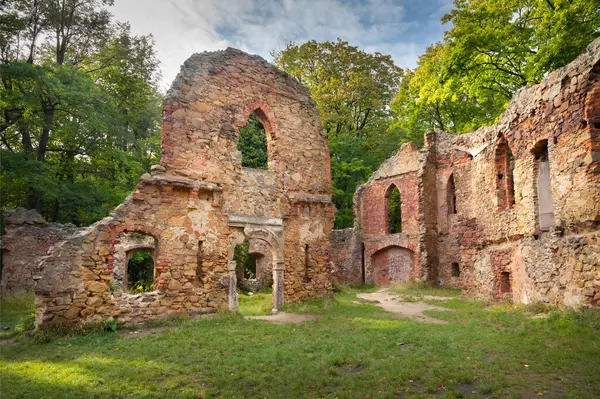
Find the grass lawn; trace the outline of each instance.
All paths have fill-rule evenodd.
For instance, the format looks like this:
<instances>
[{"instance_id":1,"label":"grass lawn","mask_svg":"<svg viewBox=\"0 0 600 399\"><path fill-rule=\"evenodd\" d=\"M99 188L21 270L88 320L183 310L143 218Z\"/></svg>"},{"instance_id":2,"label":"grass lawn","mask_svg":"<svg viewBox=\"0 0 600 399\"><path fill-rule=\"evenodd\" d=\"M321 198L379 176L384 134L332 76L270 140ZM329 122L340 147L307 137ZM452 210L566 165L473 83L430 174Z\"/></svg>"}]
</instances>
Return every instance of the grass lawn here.
<instances>
[{"instance_id":1,"label":"grass lawn","mask_svg":"<svg viewBox=\"0 0 600 399\"><path fill-rule=\"evenodd\" d=\"M275 325L261 320L246 320L239 314L225 314L198 320L178 320L165 324L168 328L141 336L98 331L82 335L59 336L55 335L22 336L15 342L0 342L0 386L2 398L266 398L449 398L468 397L501 398L600 398L600 316L591 311L581 313L552 311L537 319L523 307L507 304L494 305L457 298L445 302L429 301L455 311L427 311L429 316L449 321L445 324L428 324L395 317L373 304L356 300L356 290L343 289L332 300L313 301L286 307L286 311L318 314L320 319L297 325ZM252 296L240 300L242 313L259 312L266 299Z\"/></svg>"},{"instance_id":2,"label":"grass lawn","mask_svg":"<svg viewBox=\"0 0 600 399\"><path fill-rule=\"evenodd\" d=\"M0 330L0 339L10 338L23 332L23 331L33 327L35 311L34 298L33 294L18 294L14 295L8 295L0 301L0 326L3 326Z\"/></svg>"}]
</instances>

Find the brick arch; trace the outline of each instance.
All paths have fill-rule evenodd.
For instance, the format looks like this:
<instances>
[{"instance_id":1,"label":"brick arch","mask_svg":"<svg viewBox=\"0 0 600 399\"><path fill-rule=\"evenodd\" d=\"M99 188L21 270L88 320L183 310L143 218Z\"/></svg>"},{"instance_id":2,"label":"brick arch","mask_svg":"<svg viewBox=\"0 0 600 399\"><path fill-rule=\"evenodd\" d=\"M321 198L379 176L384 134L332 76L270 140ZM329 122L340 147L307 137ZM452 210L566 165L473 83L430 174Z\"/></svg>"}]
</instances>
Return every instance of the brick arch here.
<instances>
[{"instance_id":1,"label":"brick arch","mask_svg":"<svg viewBox=\"0 0 600 399\"><path fill-rule=\"evenodd\" d=\"M253 113L256 115L262 124L267 134L267 139L277 139L277 130L276 125L269 115L271 112L269 105L264 101L260 101L252 101L243 106L241 113L241 117L235 125L237 131L246 124Z\"/></svg>"},{"instance_id":2,"label":"brick arch","mask_svg":"<svg viewBox=\"0 0 600 399\"><path fill-rule=\"evenodd\" d=\"M374 252L371 256L371 264L373 271L374 281L377 285L386 286L392 283L397 282L407 281L414 271L415 259L415 253L411 250L405 247L397 245L389 245Z\"/></svg>"}]
</instances>

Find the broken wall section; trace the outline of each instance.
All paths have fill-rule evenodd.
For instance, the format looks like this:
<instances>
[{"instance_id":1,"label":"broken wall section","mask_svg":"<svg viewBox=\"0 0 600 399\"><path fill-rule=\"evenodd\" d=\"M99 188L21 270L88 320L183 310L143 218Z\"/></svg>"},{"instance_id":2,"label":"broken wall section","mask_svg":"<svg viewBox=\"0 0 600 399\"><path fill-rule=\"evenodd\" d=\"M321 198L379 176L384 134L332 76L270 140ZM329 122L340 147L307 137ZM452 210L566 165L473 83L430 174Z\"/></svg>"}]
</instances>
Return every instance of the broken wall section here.
<instances>
[{"instance_id":1,"label":"broken wall section","mask_svg":"<svg viewBox=\"0 0 600 399\"><path fill-rule=\"evenodd\" d=\"M2 211L5 233L1 238L1 275L0 292L6 293L33 292L37 263L41 257L45 255L50 248L76 231L76 226L48 222L34 210L27 210L23 208L16 208Z\"/></svg>"},{"instance_id":2,"label":"broken wall section","mask_svg":"<svg viewBox=\"0 0 600 399\"><path fill-rule=\"evenodd\" d=\"M473 133L459 136L438 135L438 222L440 229L438 248L440 256L440 278L444 283L463 287L469 295L486 299L508 298L526 303L539 301L568 306L597 305L600 298L600 262L598 250L598 231L600 224L599 152L598 146L600 95L599 67L600 40L596 40L571 64L552 73L538 85L520 90L514 97L496 125L482 128ZM448 196L450 176L455 187L456 199L456 213L449 212ZM452 274L456 264L460 269L460 278Z\"/></svg>"},{"instance_id":3,"label":"broken wall section","mask_svg":"<svg viewBox=\"0 0 600 399\"><path fill-rule=\"evenodd\" d=\"M335 209L332 203L328 143L323 133L318 111L306 88L259 57L229 48L223 51L195 54L187 60L168 93L163 109L162 150L161 164L153 166L152 173L143 175L134 193L110 215L67 243L62 250L57 248L42 263L42 276L37 285L38 325L84 323L118 318L122 323L135 323L167 317L237 309L235 246L246 241L261 241L270 253L273 282L273 307L275 311L284 303L331 295L330 237ZM267 170L242 167L242 155L238 148L239 129L246 124L251 114L256 114L265 128L268 158ZM154 265L152 290L133 294L125 289L127 261L133 250L150 254ZM74 277L62 285L52 278L60 270L68 271Z\"/></svg>"}]
</instances>

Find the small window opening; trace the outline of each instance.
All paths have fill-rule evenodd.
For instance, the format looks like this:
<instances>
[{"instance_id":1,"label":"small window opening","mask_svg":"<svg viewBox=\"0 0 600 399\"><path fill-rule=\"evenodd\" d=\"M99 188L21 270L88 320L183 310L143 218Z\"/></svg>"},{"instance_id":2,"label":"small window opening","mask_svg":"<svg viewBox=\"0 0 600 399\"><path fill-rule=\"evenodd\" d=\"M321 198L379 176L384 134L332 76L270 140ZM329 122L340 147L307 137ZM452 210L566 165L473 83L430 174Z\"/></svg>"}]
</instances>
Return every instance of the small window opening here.
<instances>
[{"instance_id":1,"label":"small window opening","mask_svg":"<svg viewBox=\"0 0 600 399\"><path fill-rule=\"evenodd\" d=\"M594 128L595 129L600 129L600 122L594 122L592 123Z\"/></svg>"},{"instance_id":2,"label":"small window opening","mask_svg":"<svg viewBox=\"0 0 600 399\"><path fill-rule=\"evenodd\" d=\"M498 207L499 210L504 210L512 208L515 203L514 182L513 176L515 163L514 157L506 139L501 135L498 140L495 154L496 180L496 188Z\"/></svg>"},{"instance_id":3,"label":"small window opening","mask_svg":"<svg viewBox=\"0 0 600 399\"><path fill-rule=\"evenodd\" d=\"M204 276L203 263L204 256L203 253L203 241L199 240L198 243L197 258L197 262L196 275L197 281L201 281Z\"/></svg>"},{"instance_id":4,"label":"small window opening","mask_svg":"<svg viewBox=\"0 0 600 399\"><path fill-rule=\"evenodd\" d=\"M268 158L266 133L264 127L256 113L252 113L249 118L247 125L241 128L240 128L237 148L242 154L242 167L245 167L259 169L268 169Z\"/></svg>"},{"instance_id":5,"label":"small window opening","mask_svg":"<svg viewBox=\"0 0 600 399\"><path fill-rule=\"evenodd\" d=\"M249 253L249 242L245 240L245 242L236 246L234 250L234 259L236 262L236 274L238 278L238 282L244 279L249 280L256 279L256 256Z\"/></svg>"},{"instance_id":6,"label":"small window opening","mask_svg":"<svg viewBox=\"0 0 600 399\"><path fill-rule=\"evenodd\" d=\"M402 207L401 196L399 191L396 185L392 184L388 189L386 196L387 200L387 219L388 233L393 234L402 232Z\"/></svg>"},{"instance_id":7,"label":"small window opening","mask_svg":"<svg viewBox=\"0 0 600 399\"><path fill-rule=\"evenodd\" d=\"M457 263L452 263L451 268L451 276L454 277L460 277L460 271L459 264Z\"/></svg>"},{"instance_id":8,"label":"small window opening","mask_svg":"<svg viewBox=\"0 0 600 399\"><path fill-rule=\"evenodd\" d=\"M500 277L500 293L509 293L512 291L511 288L511 279L510 272L501 272Z\"/></svg>"},{"instance_id":9,"label":"small window opening","mask_svg":"<svg viewBox=\"0 0 600 399\"><path fill-rule=\"evenodd\" d=\"M152 291L154 288L155 272L153 256L148 251L136 251L130 255L127 263L126 284L128 292L139 293Z\"/></svg>"},{"instance_id":10,"label":"small window opening","mask_svg":"<svg viewBox=\"0 0 600 399\"><path fill-rule=\"evenodd\" d=\"M310 256L309 249L310 249L309 244L306 244L305 247L305 274L304 278L305 282L307 282L311 280L310 260Z\"/></svg>"},{"instance_id":11,"label":"small window opening","mask_svg":"<svg viewBox=\"0 0 600 399\"><path fill-rule=\"evenodd\" d=\"M366 278L365 259L365 251L366 251L364 243L361 243L361 266L362 282L363 284L366 283Z\"/></svg>"},{"instance_id":12,"label":"small window opening","mask_svg":"<svg viewBox=\"0 0 600 399\"><path fill-rule=\"evenodd\" d=\"M540 230L547 231L555 225L554 216L552 193L550 177L551 175L547 140L543 140L536 144L532 151L536 161L536 176L537 194L538 218Z\"/></svg>"},{"instance_id":13,"label":"small window opening","mask_svg":"<svg viewBox=\"0 0 600 399\"><path fill-rule=\"evenodd\" d=\"M454 180L453 175L453 173L450 177L448 181L447 188L447 198L448 214L455 214L457 213L456 204L456 193Z\"/></svg>"}]
</instances>

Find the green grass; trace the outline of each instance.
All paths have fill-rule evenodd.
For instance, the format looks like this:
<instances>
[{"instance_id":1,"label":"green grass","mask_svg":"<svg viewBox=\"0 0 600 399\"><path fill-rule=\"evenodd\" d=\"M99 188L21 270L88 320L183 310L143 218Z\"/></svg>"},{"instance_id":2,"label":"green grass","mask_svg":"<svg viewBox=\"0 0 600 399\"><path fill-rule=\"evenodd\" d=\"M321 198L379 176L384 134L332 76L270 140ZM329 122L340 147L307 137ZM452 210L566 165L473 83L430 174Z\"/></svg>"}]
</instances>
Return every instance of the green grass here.
<instances>
[{"instance_id":1,"label":"green grass","mask_svg":"<svg viewBox=\"0 0 600 399\"><path fill-rule=\"evenodd\" d=\"M0 301L0 325L9 329L2 328L0 331L0 339L5 339L19 334L28 329L32 328L35 314L34 294L6 294Z\"/></svg>"},{"instance_id":2,"label":"green grass","mask_svg":"<svg viewBox=\"0 0 600 399\"><path fill-rule=\"evenodd\" d=\"M448 324L427 324L394 317L373 304L356 302L356 290L343 289L331 300L317 300L286 306L285 310L319 315L319 319L296 325L276 325L257 320L245 320L240 314L225 314L205 319L172 321L169 329L129 339L117 333L97 331L84 335L59 336L47 335L45 340L20 336L19 341L0 347L1 398L294 398L457 398L461 397L508 398L537 398L540 392L547 398L596 398L600 396L600 338L600 316L595 312L563 312L551 310L542 318L533 318L533 313L508 304L493 305L458 298L436 303L455 311L428 311L427 315L445 320Z\"/></svg>"},{"instance_id":3,"label":"green grass","mask_svg":"<svg viewBox=\"0 0 600 399\"><path fill-rule=\"evenodd\" d=\"M425 283L418 283L410 282L408 283L398 283L394 284L389 287L390 292L419 298L425 295L448 297L461 297L461 290L457 288L443 287L432 286Z\"/></svg>"},{"instance_id":4,"label":"green grass","mask_svg":"<svg viewBox=\"0 0 600 399\"><path fill-rule=\"evenodd\" d=\"M238 292L239 304L239 312L245 316L264 315L271 314L272 308L272 296L271 292L265 291L260 291L251 295L241 291Z\"/></svg>"}]
</instances>

